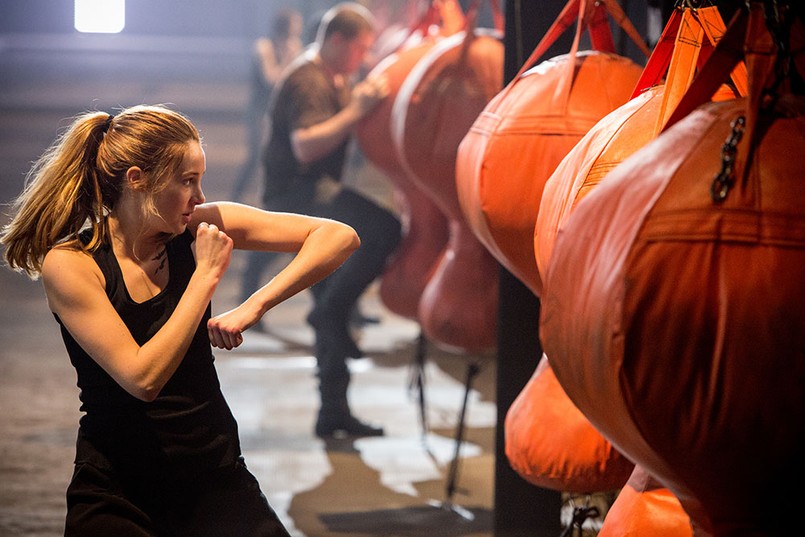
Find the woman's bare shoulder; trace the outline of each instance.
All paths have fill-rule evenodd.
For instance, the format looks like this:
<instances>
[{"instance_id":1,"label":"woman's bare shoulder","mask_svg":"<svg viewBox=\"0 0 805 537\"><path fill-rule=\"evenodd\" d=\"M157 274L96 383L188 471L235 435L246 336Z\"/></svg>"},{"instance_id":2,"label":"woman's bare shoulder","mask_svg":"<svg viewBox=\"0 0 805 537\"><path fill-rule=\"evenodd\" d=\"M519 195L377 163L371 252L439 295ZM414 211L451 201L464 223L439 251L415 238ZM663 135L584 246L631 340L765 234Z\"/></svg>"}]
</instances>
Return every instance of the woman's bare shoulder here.
<instances>
[{"instance_id":1,"label":"woman's bare shoulder","mask_svg":"<svg viewBox=\"0 0 805 537\"><path fill-rule=\"evenodd\" d=\"M41 272L43 283L47 291L56 290L84 289L88 286L99 286L102 290L106 284L99 267L90 254L78 249L66 246L57 245L48 251L44 259Z\"/></svg>"}]
</instances>

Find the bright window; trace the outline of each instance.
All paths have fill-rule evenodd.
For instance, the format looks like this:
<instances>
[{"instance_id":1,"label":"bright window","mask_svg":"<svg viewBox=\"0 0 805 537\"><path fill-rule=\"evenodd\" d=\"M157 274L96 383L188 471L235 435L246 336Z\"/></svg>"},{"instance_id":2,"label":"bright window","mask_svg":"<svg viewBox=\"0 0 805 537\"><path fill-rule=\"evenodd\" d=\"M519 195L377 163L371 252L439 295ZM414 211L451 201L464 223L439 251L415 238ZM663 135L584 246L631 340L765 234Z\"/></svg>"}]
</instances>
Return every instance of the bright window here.
<instances>
[{"instance_id":1,"label":"bright window","mask_svg":"<svg viewBox=\"0 0 805 537\"><path fill-rule=\"evenodd\" d=\"M75 10L74 26L77 31L89 33L118 33L122 31L125 25L125 0L75 0L74 6Z\"/></svg>"}]
</instances>

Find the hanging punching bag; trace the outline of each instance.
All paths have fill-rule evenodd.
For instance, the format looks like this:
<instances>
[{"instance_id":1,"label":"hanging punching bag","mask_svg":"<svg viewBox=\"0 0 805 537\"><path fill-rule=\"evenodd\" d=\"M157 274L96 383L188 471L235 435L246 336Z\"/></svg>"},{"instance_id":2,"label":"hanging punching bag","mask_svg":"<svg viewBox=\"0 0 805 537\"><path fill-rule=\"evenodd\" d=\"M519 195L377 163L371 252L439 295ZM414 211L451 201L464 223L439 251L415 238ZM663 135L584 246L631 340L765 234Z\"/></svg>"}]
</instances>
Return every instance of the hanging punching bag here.
<instances>
[{"instance_id":1,"label":"hanging punching bag","mask_svg":"<svg viewBox=\"0 0 805 537\"><path fill-rule=\"evenodd\" d=\"M629 59L616 55L610 28L610 13L649 54L643 43L615 0L571 0L508 86L490 101L461 142L456 165L458 195L462 210L474 233L498 261L538 296L542 288L533 253L533 232L544 184L564 156L600 118L627 101L641 72L641 68ZM576 32L570 53L551 59L532 67L575 19ZM579 51L579 42L584 29L588 30L594 50Z\"/></svg>"},{"instance_id":2,"label":"hanging punching bag","mask_svg":"<svg viewBox=\"0 0 805 537\"><path fill-rule=\"evenodd\" d=\"M546 182L534 230L534 250L540 277L544 277L557 231L564 223L578 202L623 160L657 136L687 89L696 71L702 67L726 29L716 7L678 7L673 12L634 90L632 99L606 116L594 126L564 158ZM732 86L723 85L713 100L723 100L746 94L746 67L741 63L732 73Z\"/></svg>"},{"instance_id":3,"label":"hanging punching bag","mask_svg":"<svg viewBox=\"0 0 805 537\"><path fill-rule=\"evenodd\" d=\"M421 296L446 248L449 231L447 218L432 200L409 176L402 167L391 139L391 117L394 100L404 80L416 64L439 40L455 31L457 14L455 6L449 3L433 3L405 40L401 48L380 61L369 75L386 76L390 91L389 96L375 107L356 127L356 139L365 157L389 178L397 196L403 228L403 238L389 262L380 280L379 293L384 305L391 311L406 318L417 320Z\"/></svg>"},{"instance_id":4,"label":"hanging punching bag","mask_svg":"<svg viewBox=\"0 0 805 537\"><path fill-rule=\"evenodd\" d=\"M502 85L503 48L499 31L474 28L475 13L471 8L467 30L441 40L419 61L403 83L394 102L392 113L392 139L402 167L442 210L449 222L449 237L446 251L424 291L419 306L419 318L423 331L431 341L447 349L473 353L493 349L496 343L495 321L497 314L497 266L494 260L477 241L467 228L459 209L455 189L455 158L459 142L479 112Z\"/></svg>"},{"instance_id":5,"label":"hanging punching bag","mask_svg":"<svg viewBox=\"0 0 805 537\"><path fill-rule=\"evenodd\" d=\"M805 480L805 309L805 210L805 160L791 157L805 150L805 98L790 85L797 64L779 52L802 54L803 23L784 4L776 3L768 32L762 3L752 2L749 17L744 12L732 25L668 122L669 128L618 166L582 201L559 232L547 274L542 306L541 337L558 379L574 403L615 446L670 489L697 524L716 535L780 535L799 530L799 521L779 515L796 509L798 496L779 493ZM706 102L724 78L704 90L699 81L711 82L710 68L725 77L736 63L744 34L749 81L748 98L704 105L687 114L690 102Z\"/></svg>"},{"instance_id":6,"label":"hanging punching bag","mask_svg":"<svg viewBox=\"0 0 805 537\"><path fill-rule=\"evenodd\" d=\"M625 99L640 70L631 62L614 55L607 5L613 6L615 18L625 25L628 21L619 15L616 4L570 2L511 84L489 103L460 145L457 166L457 181L463 209L475 232L499 260L520 266L520 276L535 264L514 261L514 256L526 257L531 249L518 246L526 236L531 239L543 172L552 166L592 122L621 102L612 98ZM547 359L543 356L542 361L507 413L505 434L506 454L511 465L523 478L536 485L557 490L584 493L613 490L623 486L633 467L589 422L567 397L554 376ZM572 22L577 18L575 48L582 28L588 27L594 47L604 52L581 52L528 69ZM627 83L611 92L600 92L609 78ZM481 210L466 207L468 203L480 204ZM566 109L556 104L557 92Z\"/></svg>"},{"instance_id":7,"label":"hanging punching bag","mask_svg":"<svg viewBox=\"0 0 805 537\"><path fill-rule=\"evenodd\" d=\"M586 493L615 490L623 486L633 471L634 465L622 455L596 430L567 397L552 371L547 357L543 356L531 378L510 407L505 418L505 452L512 468L526 480L538 486L567 492Z\"/></svg>"},{"instance_id":8,"label":"hanging punching bag","mask_svg":"<svg viewBox=\"0 0 805 537\"><path fill-rule=\"evenodd\" d=\"M633 471L626 484L620 491L615 501L608 511L603 524L598 533L598 537L640 537L651 536L674 537L693 537L694 533L690 519L675 496L652 477L641 466L635 466Z\"/></svg>"}]
</instances>

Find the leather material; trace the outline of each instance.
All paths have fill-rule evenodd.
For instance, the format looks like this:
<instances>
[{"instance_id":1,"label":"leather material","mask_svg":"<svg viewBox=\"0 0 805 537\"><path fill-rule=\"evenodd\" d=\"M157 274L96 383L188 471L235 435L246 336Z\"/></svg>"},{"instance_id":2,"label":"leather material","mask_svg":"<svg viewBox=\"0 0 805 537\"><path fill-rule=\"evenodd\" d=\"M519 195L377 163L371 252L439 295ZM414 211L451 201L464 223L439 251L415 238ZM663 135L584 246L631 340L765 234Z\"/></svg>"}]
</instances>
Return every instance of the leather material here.
<instances>
[{"instance_id":1,"label":"leather material","mask_svg":"<svg viewBox=\"0 0 805 537\"><path fill-rule=\"evenodd\" d=\"M630 101L609 114L591 128L555 169L546 182L534 230L534 251L540 276L544 279L557 231L567 219L578 202L624 159L658 135L690 86L694 75L712 53L714 44L722 37L726 29L716 7L704 7L699 9L679 8L674 10L642 74ZM723 100L746 94L746 66L741 62L733 71L732 80L736 91L723 84L713 100Z\"/></svg>"},{"instance_id":2,"label":"leather material","mask_svg":"<svg viewBox=\"0 0 805 537\"><path fill-rule=\"evenodd\" d=\"M541 337L558 379L576 405L616 447L667 485L699 524L717 535L736 530L753 531L779 521L780 495L773 493L805 478L805 463L801 455L805 437L805 330L805 276L805 190L800 183L805 172L802 159L794 158L805 146L805 97L781 97L776 120L762 126L763 135L746 172L721 204L712 201L709 187L721 167L721 151L736 116L746 115L747 99L704 105L624 161L580 203L559 233L547 274L541 321Z\"/></svg>"},{"instance_id":3,"label":"leather material","mask_svg":"<svg viewBox=\"0 0 805 537\"><path fill-rule=\"evenodd\" d=\"M370 72L370 76L385 75L389 83L390 95L356 126L356 139L365 157L389 178L397 196L400 215L403 223L403 237L381 277L379 291L383 304L391 311L401 316L414 320L419 318L419 304L423 293L445 251L449 234L448 221L441 210L432 200L410 177L402 167L391 139L391 117L394 100L403 82L414 66L435 44L440 37L431 35L385 58Z\"/></svg>"},{"instance_id":4,"label":"leather material","mask_svg":"<svg viewBox=\"0 0 805 537\"><path fill-rule=\"evenodd\" d=\"M570 54L548 60L521 73L484 108L461 143L456 168L458 195L463 213L474 233L498 261L539 297L542 287L533 252L533 231L545 182L565 155L600 118L627 101L642 70L632 61L608 52L578 51L579 34L582 26L581 21ZM524 67L545 47L542 41ZM570 18L575 12L562 13Z\"/></svg>"},{"instance_id":5,"label":"leather material","mask_svg":"<svg viewBox=\"0 0 805 537\"><path fill-rule=\"evenodd\" d=\"M664 84L650 88L603 118L574 147L556 168L546 182L540 205L533 236L535 257L540 276L544 278L549 263L557 232L564 224L578 203L626 158L656 137L657 119L661 117L667 103ZM729 87L723 86L713 99L720 102L737 97Z\"/></svg>"},{"instance_id":6,"label":"leather material","mask_svg":"<svg viewBox=\"0 0 805 537\"><path fill-rule=\"evenodd\" d=\"M584 26L589 30L591 41L596 50L613 51L614 47L611 37L608 12L618 6L609 2L580 2L571 0L510 84L487 105L461 143L456 167L457 185L462 210L474 233L496 258L537 295L542 285L537 275L533 249L533 231L543 183L561 159L598 119L627 99L641 70L629 60L606 52L578 52L580 33ZM585 492L615 489L623 485L633 466L596 431L566 396L544 359L506 416L506 453L513 468L525 479L537 485L562 490ZM571 53L532 67L550 45L574 20L579 21ZM615 16L622 25L629 19Z\"/></svg>"},{"instance_id":7,"label":"leather material","mask_svg":"<svg viewBox=\"0 0 805 537\"><path fill-rule=\"evenodd\" d=\"M624 486L635 465L618 452L590 423L569 399L555 377L547 358L543 356L531 378L508 410L505 421L505 453L512 468L522 477L534 485L567 492L584 493L615 490Z\"/></svg>"},{"instance_id":8,"label":"leather material","mask_svg":"<svg viewBox=\"0 0 805 537\"><path fill-rule=\"evenodd\" d=\"M458 204L455 183L455 163L458 145L474 120L489 100L502 86L503 48L499 32L483 29L469 29L441 40L420 59L402 84L393 105L391 124L392 139L402 168L442 211L448 220L449 236L446 251L426 287L419 304L418 317L424 333L432 341L441 347L470 353L492 350L496 344L496 326L498 294L496 263L467 227Z\"/></svg>"},{"instance_id":9,"label":"leather material","mask_svg":"<svg viewBox=\"0 0 805 537\"><path fill-rule=\"evenodd\" d=\"M640 537L651 536L674 537L694 537L694 530L690 519L683 509L678 499L666 488L650 475L641 466L636 466L628 481L619 493L615 501L607 513L602 526L598 533L598 537ZM701 532L696 532L697 537L705 537Z\"/></svg>"}]
</instances>

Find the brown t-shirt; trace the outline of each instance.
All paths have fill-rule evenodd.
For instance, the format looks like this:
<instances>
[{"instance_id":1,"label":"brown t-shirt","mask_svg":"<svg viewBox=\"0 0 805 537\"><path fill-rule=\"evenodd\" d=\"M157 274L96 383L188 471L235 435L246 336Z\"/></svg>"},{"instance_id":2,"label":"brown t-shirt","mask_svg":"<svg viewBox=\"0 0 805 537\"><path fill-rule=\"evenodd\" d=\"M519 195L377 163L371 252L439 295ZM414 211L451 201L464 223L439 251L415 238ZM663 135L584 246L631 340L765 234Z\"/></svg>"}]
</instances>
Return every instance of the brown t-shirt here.
<instances>
[{"instance_id":1,"label":"brown t-shirt","mask_svg":"<svg viewBox=\"0 0 805 537\"><path fill-rule=\"evenodd\" d=\"M304 165L298 162L292 151L290 137L295 129L308 127L320 123L333 116L343 108L350 98L349 87L336 88L332 77L318 64L303 56L294 63L276 89L270 113L271 119L271 135L264 154L265 184L263 199L268 209L306 212L315 195L316 183L322 178L328 176L336 181L340 181L345 161L348 141L343 142L338 148L317 161Z\"/></svg>"}]
</instances>

